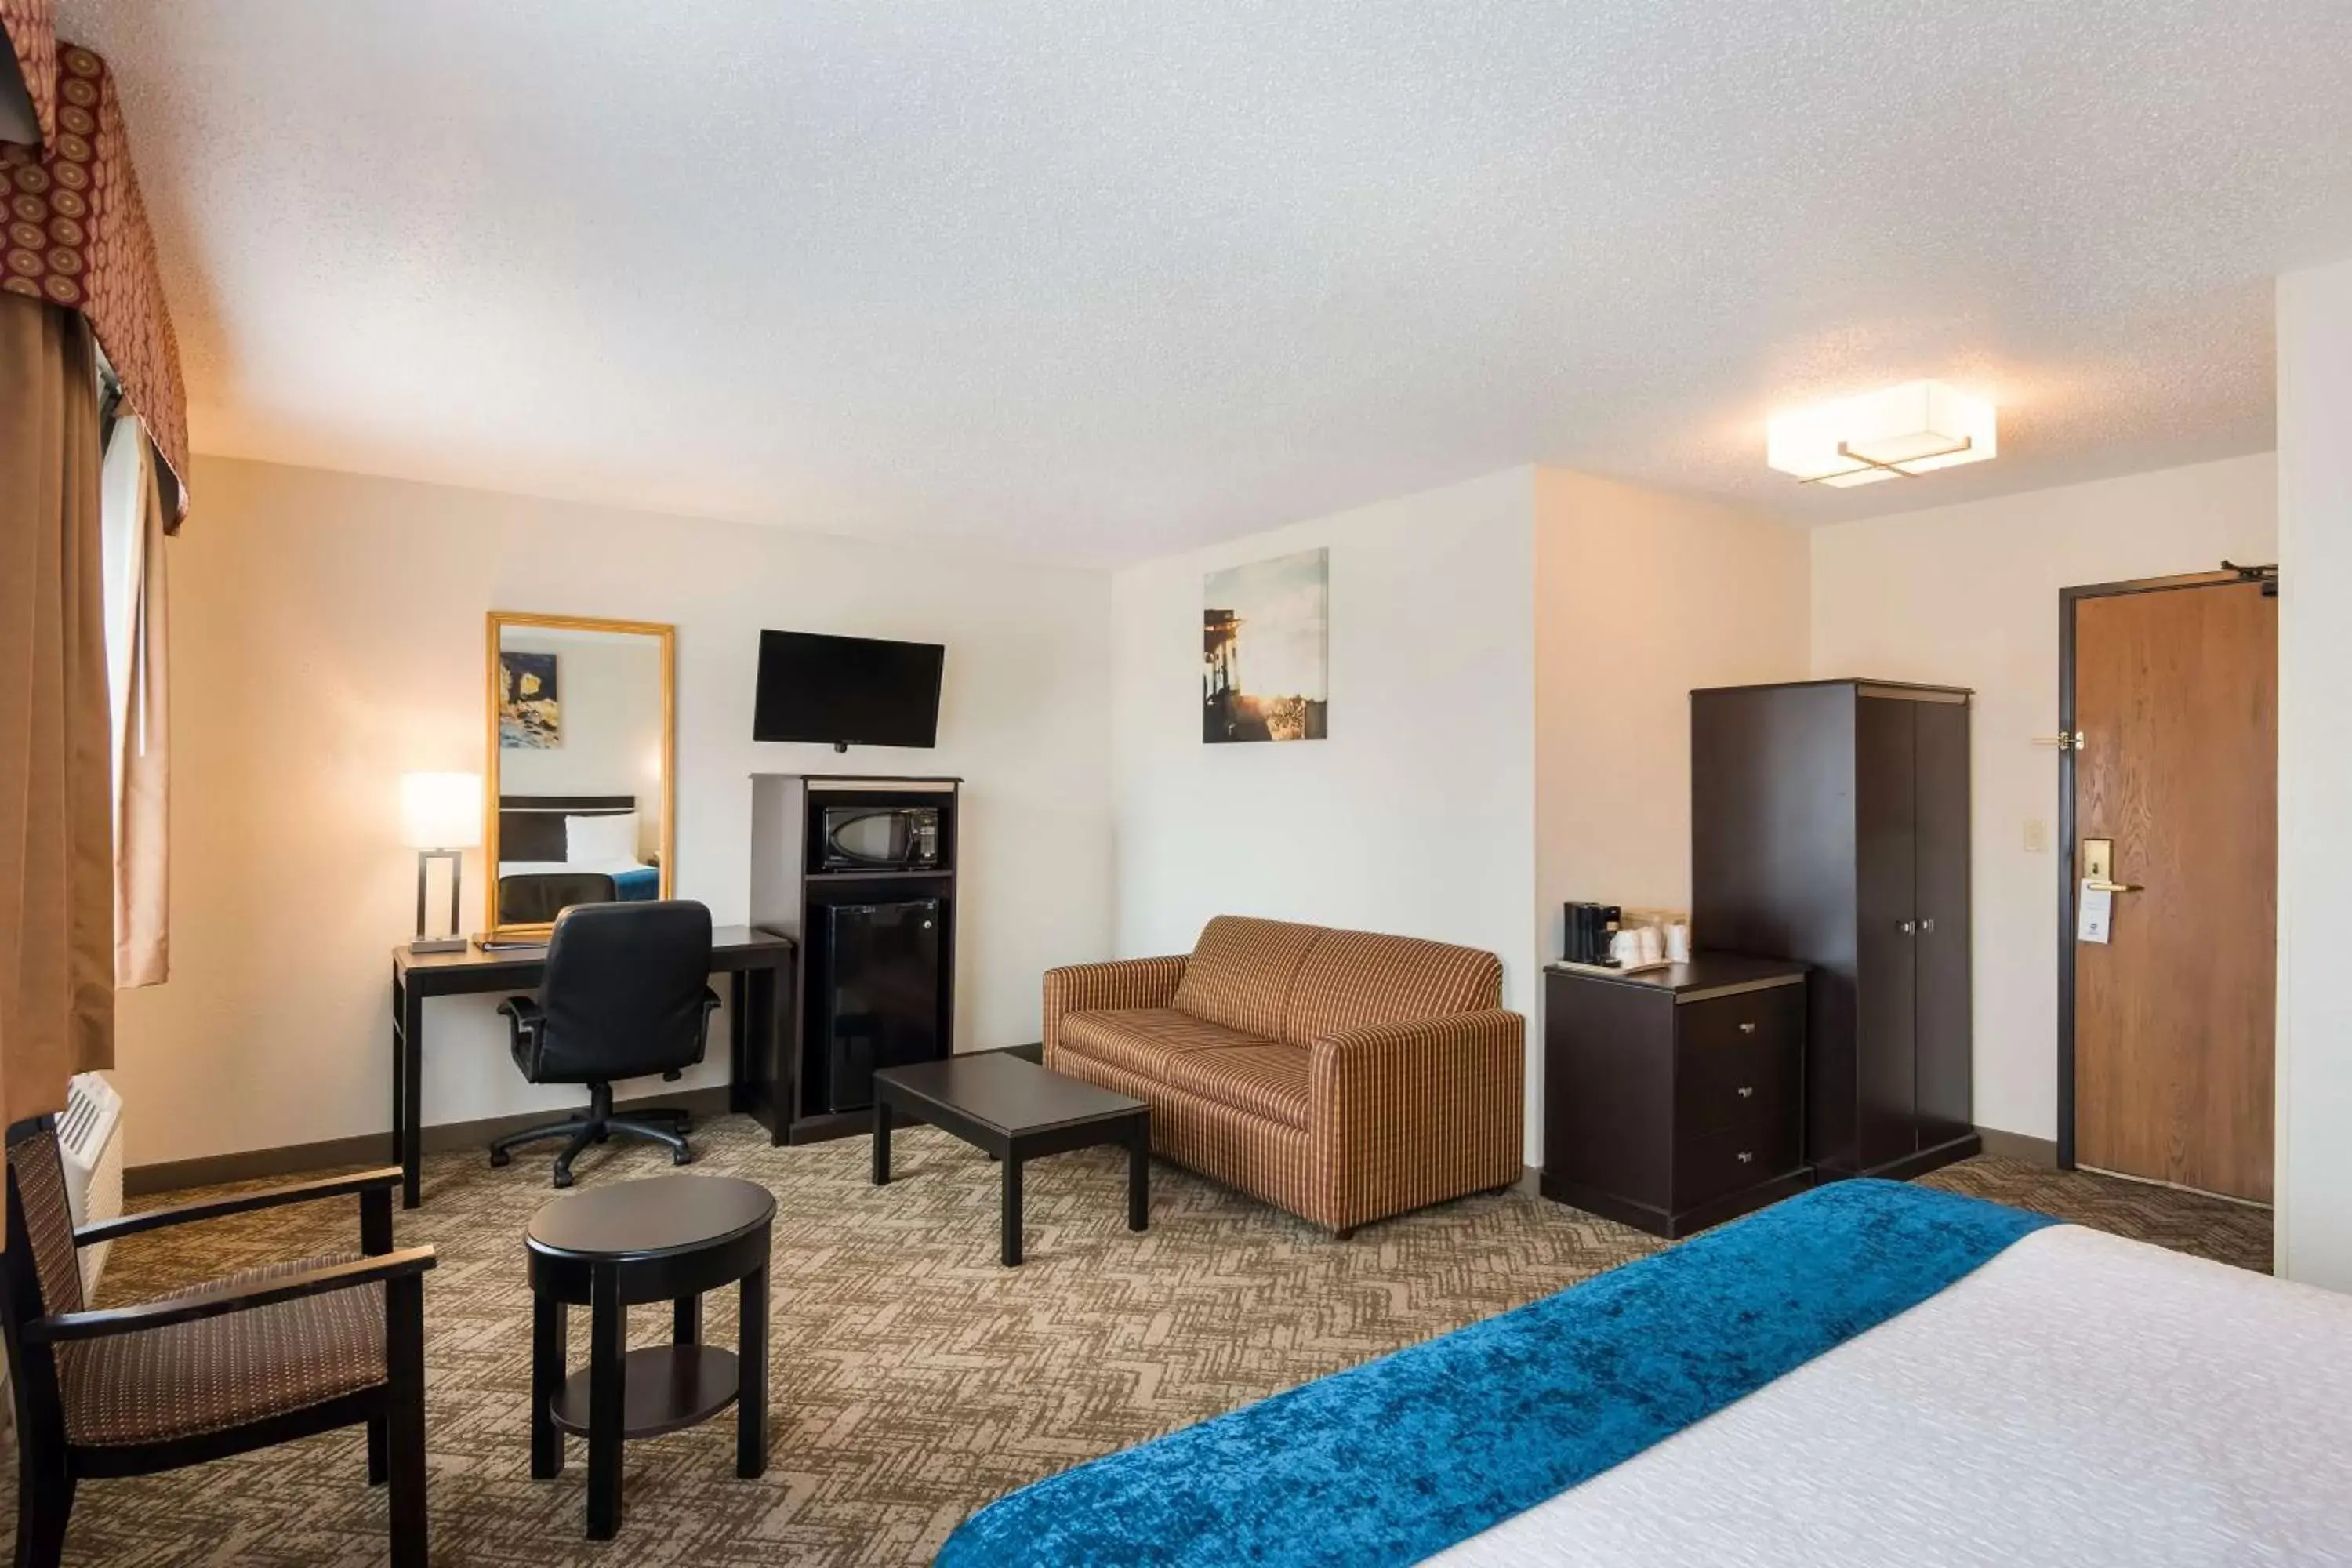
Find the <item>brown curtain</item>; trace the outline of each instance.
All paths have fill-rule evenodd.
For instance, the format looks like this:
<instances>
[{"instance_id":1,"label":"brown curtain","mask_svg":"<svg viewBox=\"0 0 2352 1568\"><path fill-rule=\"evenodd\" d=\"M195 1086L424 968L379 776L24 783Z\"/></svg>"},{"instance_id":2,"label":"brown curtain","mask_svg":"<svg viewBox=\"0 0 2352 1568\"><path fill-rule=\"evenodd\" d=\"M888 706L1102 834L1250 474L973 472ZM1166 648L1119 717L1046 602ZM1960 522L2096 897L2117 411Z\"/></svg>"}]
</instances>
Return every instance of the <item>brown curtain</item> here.
<instances>
[{"instance_id":1,"label":"brown curtain","mask_svg":"<svg viewBox=\"0 0 2352 1568\"><path fill-rule=\"evenodd\" d=\"M102 506L112 752L114 858L114 979L119 989L157 984L168 979L169 724L165 518L152 442L142 421L126 414L112 426L104 460Z\"/></svg>"},{"instance_id":2,"label":"brown curtain","mask_svg":"<svg viewBox=\"0 0 2352 1568\"><path fill-rule=\"evenodd\" d=\"M95 355L88 326L78 313L0 294L0 1120L61 1109L69 1075L112 1065L113 961L110 721L103 630L100 412Z\"/></svg>"}]
</instances>

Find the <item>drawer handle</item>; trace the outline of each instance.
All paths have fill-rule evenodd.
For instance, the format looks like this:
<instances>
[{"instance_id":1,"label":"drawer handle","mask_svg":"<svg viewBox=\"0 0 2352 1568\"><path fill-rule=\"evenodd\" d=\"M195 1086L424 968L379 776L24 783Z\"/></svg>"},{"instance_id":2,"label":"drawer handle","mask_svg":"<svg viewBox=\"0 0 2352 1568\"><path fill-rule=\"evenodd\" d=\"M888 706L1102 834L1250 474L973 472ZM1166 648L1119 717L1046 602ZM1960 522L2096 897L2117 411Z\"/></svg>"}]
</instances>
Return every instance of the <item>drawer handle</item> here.
<instances>
[{"instance_id":1,"label":"drawer handle","mask_svg":"<svg viewBox=\"0 0 2352 1568\"><path fill-rule=\"evenodd\" d=\"M1755 1091L1753 1086L1738 1086L1736 1091L1738 1097L1744 1100L1752 1098Z\"/></svg>"},{"instance_id":2,"label":"drawer handle","mask_svg":"<svg viewBox=\"0 0 2352 1568\"><path fill-rule=\"evenodd\" d=\"M1739 1024L1738 1028L1741 1033L1747 1035L1753 1035L1757 1029L1757 1024L1752 1021L1747 1021Z\"/></svg>"},{"instance_id":3,"label":"drawer handle","mask_svg":"<svg viewBox=\"0 0 2352 1568\"><path fill-rule=\"evenodd\" d=\"M1752 1152L1743 1151L1738 1152L1737 1159L1742 1164L1752 1163L1755 1157Z\"/></svg>"}]
</instances>

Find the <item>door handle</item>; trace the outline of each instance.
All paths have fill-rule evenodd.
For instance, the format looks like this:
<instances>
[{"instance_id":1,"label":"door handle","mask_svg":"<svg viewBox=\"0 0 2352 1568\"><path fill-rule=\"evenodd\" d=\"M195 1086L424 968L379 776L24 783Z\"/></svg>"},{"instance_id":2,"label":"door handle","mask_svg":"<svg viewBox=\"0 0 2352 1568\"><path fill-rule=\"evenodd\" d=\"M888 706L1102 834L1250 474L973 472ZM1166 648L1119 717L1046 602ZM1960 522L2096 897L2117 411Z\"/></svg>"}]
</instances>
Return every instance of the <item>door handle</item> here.
<instances>
[{"instance_id":1,"label":"door handle","mask_svg":"<svg viewBox=\"0 0 2352 1568\"><path fill-rule=\"evenodd\" d=\"M2142 885L2118 882L2103 879L2086 879L2085 886L2089 890L2112 894L2145 890Z\"/></svg>"}]
</instances>

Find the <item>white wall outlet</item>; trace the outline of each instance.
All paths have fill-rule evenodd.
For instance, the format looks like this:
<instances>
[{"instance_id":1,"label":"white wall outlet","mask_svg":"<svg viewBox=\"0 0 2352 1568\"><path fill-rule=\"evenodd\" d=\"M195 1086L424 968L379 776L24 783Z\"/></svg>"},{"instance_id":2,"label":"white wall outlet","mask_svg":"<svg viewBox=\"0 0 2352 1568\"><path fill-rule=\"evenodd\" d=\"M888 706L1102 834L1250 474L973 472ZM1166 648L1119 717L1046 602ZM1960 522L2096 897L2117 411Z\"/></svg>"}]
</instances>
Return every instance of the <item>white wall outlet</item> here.
<instances>
[{"instance_id":1,"label":"white wall outlet","mask_svg":"<svg viewBox=\"0 0 2352 1568\"><path fill-rule=\"evenodd\" d=\"M2022 838L2024 850L2029 853L2038 854L2048 853L2050 847L2049 826L2042 819L2029 819L2024 823Z\"/></svg>"}]
</instances>

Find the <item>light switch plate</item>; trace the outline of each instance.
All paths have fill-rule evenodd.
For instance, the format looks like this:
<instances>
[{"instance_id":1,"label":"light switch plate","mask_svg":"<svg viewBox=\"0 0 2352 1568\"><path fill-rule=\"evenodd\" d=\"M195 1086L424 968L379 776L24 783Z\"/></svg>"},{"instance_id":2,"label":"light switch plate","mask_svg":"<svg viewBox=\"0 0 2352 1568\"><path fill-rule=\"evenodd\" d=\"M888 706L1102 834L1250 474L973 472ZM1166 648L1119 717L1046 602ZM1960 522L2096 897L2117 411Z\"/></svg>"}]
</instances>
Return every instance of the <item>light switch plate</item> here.
<instances>
[{"instance_id":1,"label":"light switch plate","mask_svg":"<svg viewBox=\"0 0 2352 1568\"><path fill-rule=\"evenodd\" d=\"M2040 819L2028 819L2023 826L2023 849L2029 853L2040 854L2048 853L2050 847L2050 836L2047 823Z\"/></svg>"}]
</instances>

